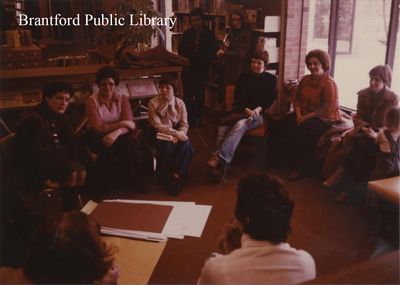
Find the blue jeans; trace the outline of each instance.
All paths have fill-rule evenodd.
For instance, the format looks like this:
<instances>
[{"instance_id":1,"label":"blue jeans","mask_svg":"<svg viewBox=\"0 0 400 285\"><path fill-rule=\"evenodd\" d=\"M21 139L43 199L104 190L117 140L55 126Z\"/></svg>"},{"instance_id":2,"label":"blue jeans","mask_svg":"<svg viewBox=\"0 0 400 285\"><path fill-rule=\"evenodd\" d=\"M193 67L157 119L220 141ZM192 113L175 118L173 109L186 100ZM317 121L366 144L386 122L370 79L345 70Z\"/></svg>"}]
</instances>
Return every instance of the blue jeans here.
<instances>
[{"instance_id":1,"label":"blue jeans","mask_svg":"<svg viewBox=\"0 0 400 285\"><path fill-rule=\"evenodd\" d=\"M247 131L257 128L263 124L263 119L262 115L257 115L253 121L249 123L246 119L240 120L233 125L220 125L217 130L216 151L213 153L221 158L227 163L229 163L232 161L235 151L243 136Z\"/></svg>"},{"instance_id":2,"label":"blue jeans","mask_svg":"<svg viewBox=\"0 0 400 285\"><path fill-rule=\"evenodd\" d=\"M161 179L165 179L175 172L184 179L187 175L189 166L191 162L194 151L192 146L189 140L175 144L171 142L161 140L157 140L156 144L157 152L157 171Z\"/></svg>"}]
</instances>

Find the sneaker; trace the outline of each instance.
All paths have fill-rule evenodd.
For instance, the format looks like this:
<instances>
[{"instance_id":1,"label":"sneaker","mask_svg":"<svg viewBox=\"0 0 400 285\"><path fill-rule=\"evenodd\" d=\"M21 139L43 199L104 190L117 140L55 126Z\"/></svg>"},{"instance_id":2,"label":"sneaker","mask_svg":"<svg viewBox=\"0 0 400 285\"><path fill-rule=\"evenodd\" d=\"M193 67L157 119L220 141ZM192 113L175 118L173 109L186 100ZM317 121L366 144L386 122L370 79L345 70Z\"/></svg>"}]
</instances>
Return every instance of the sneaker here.
<instances>
[{"instance_id":1,"label":"sneaker","mask_svg":"<svg viewBox=\"0 0 400 285\"><path fill-rule=\"evenodd\" d=\"M221 160L220 157L214 154L210 158L207 162L207 166L211 168L217 168Z\"/></svg>"}]
</instances>

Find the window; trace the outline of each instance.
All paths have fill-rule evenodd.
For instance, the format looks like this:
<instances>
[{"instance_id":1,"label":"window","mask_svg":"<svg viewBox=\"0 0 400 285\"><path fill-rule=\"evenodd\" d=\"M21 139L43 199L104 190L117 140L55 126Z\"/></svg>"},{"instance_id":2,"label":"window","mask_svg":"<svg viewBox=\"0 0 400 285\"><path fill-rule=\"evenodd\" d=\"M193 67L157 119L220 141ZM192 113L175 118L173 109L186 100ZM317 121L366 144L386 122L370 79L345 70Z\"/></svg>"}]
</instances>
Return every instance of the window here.
<instances>
[{"instance_id":1,"label":"window","mask_svg":"<svg viewBox=\"0 0 400 285\"><path fill-rule=\"evenodd\" d=\"M392 87L395 91L399 92L400 79L399 52L395 45L400 46L398 38L399 6L399 0L310 0L308 36L307 50L318 48L329 51L332 59L331 73L338 85L340 104L344 107L355 109L357 102L357 92L362 89L368 87L369 81L368 71L378 64L387 64L393 67L394 73Z\"/></svg>"}]
</instances>

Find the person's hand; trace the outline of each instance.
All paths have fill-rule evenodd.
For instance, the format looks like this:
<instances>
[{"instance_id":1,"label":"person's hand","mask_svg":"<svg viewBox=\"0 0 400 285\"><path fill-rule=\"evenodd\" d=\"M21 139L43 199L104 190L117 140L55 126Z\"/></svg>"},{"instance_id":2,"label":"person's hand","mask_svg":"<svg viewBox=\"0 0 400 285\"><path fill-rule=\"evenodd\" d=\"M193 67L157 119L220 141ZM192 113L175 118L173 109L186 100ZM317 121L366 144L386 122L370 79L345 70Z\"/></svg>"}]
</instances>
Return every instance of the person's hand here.
<instances>
[{"instance_id":1,"label":"person's hand","mask_svg":"<svg viewBox=\"0 0 400 285\"><path fill-rule=\"evenodd\" d=\"M188 138L186 134L184 132L180 131L176 131L175 135L174 133L174 138L175 136L178 140L179 141L183 142L184 141L188 140Z\"/></svg>"},{"instance_id":2,"label":"person's hand","mask_svg":"<svg viewBox=\"0 0 400 285\"><path fill-rule=\"evenodd\" d=\"M102 141L105 147L111 147L112 145L119 136L121 133L122 132L118 129L112 132L111 132L103 137Z\"/></svg>"},{"instance_id":3,"label":"person's hand","mask_svg":"<svg viewBox=\"0 0 400 285\"><path fill-rule=\"evenodd\" d=\"M361 130L364 134L370 138L376 139L377 135L378 135L372 128L368 127L362 127Z\"/></svg>"},{"instance_id":4,"label":"person's hand","mask_svg":"<svg viewBox=\"0 0 400 285\"><path fill-rule=\"evenodd\" d=\"M120 123L122 128L123 127L124 127L130 130L134 130L136 128L136 124L132 121L126 120L122 120Z\"/></svg>"},{"instance_id":5,"label":"person's hand","mask_svg":"<svg viewBox=\"0 0 400 285\"><path fill-rule=\"evenodd\" d=\"M218 58L219 57L223 57L224 53L224 50L223 49L219 49L216 54Z\"/></svg>"},{"instance_id":6,"label":"person's hand","mask_svg":"<svg viewBox=\"0 0 400 285\"><path fill-rule=\"evenodd\" d=\"M247 108L244 110L245 112L248 116L255 117L256 116L256 112L248 108Z\"/></svg>"},{"instance_id":7,"label":"person's hand","mask_svg":"<svg viewBox=\"0 0 400 285\"><path fill-rule=\"evenodd\" d=\"M297 117L296 120L297 124L299 125L306 121L308 119L304 116L299 116L301 117Z\"/></svg>"},{"instance_id":8,"label":"person's hand","mask_svg":"<svg viewBox=\"0 0 400 285\"><path fill-rule=\"evenodd\" d=\"M241 237L243 233L242 227L240 223L235 219L232 220L226 223L222 234L221 235L218 240L218 248L220 253L224 254L228 254L234 250L241 247Z\"/></svg>"},{"instance_id":9,"label":"person's hand","mask_svg":"<svg viewBox=\"0 0 400 285\"><path fill-rule=\"evenodd\" d=\"M115 263L113 263L106 274L102 279L94 282L96 284L117 284L117 281L120 275L120 271L118 265Z\"/></svg>"}]
</instances>

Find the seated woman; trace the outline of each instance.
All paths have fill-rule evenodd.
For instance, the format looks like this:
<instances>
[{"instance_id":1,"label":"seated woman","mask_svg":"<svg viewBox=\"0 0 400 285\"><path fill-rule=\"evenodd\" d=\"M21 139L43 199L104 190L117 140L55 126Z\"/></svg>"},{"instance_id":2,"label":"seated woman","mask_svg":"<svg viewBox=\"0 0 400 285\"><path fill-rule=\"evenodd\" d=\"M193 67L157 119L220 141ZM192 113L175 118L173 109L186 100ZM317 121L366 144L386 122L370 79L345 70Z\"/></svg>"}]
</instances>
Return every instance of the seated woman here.
<instances>
[{"instance_id":1,"label":"seated woman","mask_svg":"<svg viewBox=\"0 0 400 285\"><path fill-rule=\"evenodd\" d=\"M343 164L330 179L330 186L336 182L340 181L347 185L351 182L360 182L362 185L371 175L374 170L376 158L379 153L379 147L376 143L377 132L384 126L384 118L389 109L397 106L399 101L399 96L389 88L392 76L392 71L390 67L386 65L378 65L370 70L369 74L370 78L370 87L362 90L358 92L357 114L354 118L354 134L350 137L347 147L347 152L345 160ZM346 189L342 189L343 191L336 197L336 202L343 202L347 199Z\"/></svg>"},{"instance_id":2,"label":"seated woman","mask_svg":"<svg viewBox=\"0 0 400 285\"><path fill-rule=\"evenodd\" d=\"M305 60L307 67L311 74L303 77L300 82L294 100L294 113L292 117L297 123L292 141L292 158L296 169L289 175L289 179L294 180L299 179L302 174L301 170L305 170L309 167L308 163L314 155L316 143L322 134L334 123L339 120L339 108L338 91L336 83L326 72L330 67L330 56L324 51L316 49L309 52L306 56Z\"/></svg>"},{"instance_id":3,"label":"seated woman","mask_svg":"<svg viewBox=\"0 0 400 285\"><path fill-rule=\"evenodd\" d=\"M167 76L162 76L159 82L160 95L151 99L148 105L149 122L156 132L162 134L171 136L171 140L156 139L156 143L157 171L162 183L165 183L168 191L171 195L176 196L180 193L182 185L182 180L187 176L188 170L193 154L193 148L187 135L188 127L187 111L184 102L179 98L175 97L176 87L175 79Z\"/></svg>"},{"instance_id":4,"label":"seated woman","mask_svg":"<svg viewBox=\"0 0 400 285\"><path fill-rule=\"evenodd\" d=\"M37 230L30 242L26 259L22 269L6 268L0 268L0 280L2 284L116 284L119 276L119 270L114 261L113 255L115 250L101 240L99 228L95 221L85 214L78 211L73 211L63 214L59 221L45 225Z\"/></svg>"},{"instance_id":5,"label":"seated woman","mask_svg":"<svg viewBox=\"0 0 400 285\"><path fill-rule=\"evenodd\" d=\"M90 150L99 155L100 160L102 167L109 168L109 163L119 159L119 168L122 172L122 179L128 179L130 186L135 188L135 190L143 190L137 178L139 154L133 131L137 129L133 119L132 112L128 96L116 93L116 87L119 83L119 75L116 69L110 66L104 66L96 72L96 82L99 88L98 92L87 99L86 106L86 112L88 119L88 125L89 131L87 137L87 143ZM103 170L106 174L109 169Z\"/></svg>"},{"instance_id":6,"label":"seated woman","mask_svg":"<svg viewBox=\"0 0 400 285\"><path fill-rule=\"evenodd\" d=\"M277 80L275 76L269 73L265 72L269 59L268 51L258 51L252 55L251 64L251 71L246 72L241 74L237 82L235 90L235 98L233 106L235 112L240 112L246 114L246 118L240 120L231 124L218 126L216 144L216 149L207 163L208 167L214 170L220 166L224 167L232 161L236 149L240 141L245 133L250 130L258 127L263 124L263 114L266 108L272 105L276 97Z\"/></svg>"},{"instance_id":7,"label":"seated woman","mask_svg":"<svg viewBox=\"0 0 400 285\"><path fill-rule=\"evenodd\" d=\"M84 185L86 174L84 166L77 161L77 150L75 141L73 135L72 126L65 113L68 107L73 91L69 84L62 82L55 82L45 86L43 90L42 101L37 110L31 115L24 119L16 133L13 155L15 157L16 167L26 183L34 189L39 190L44 187L55 188L61 188L64 199L64 208L74 207L70 203L76 188Z\"/></svg>"}]
</instances>

